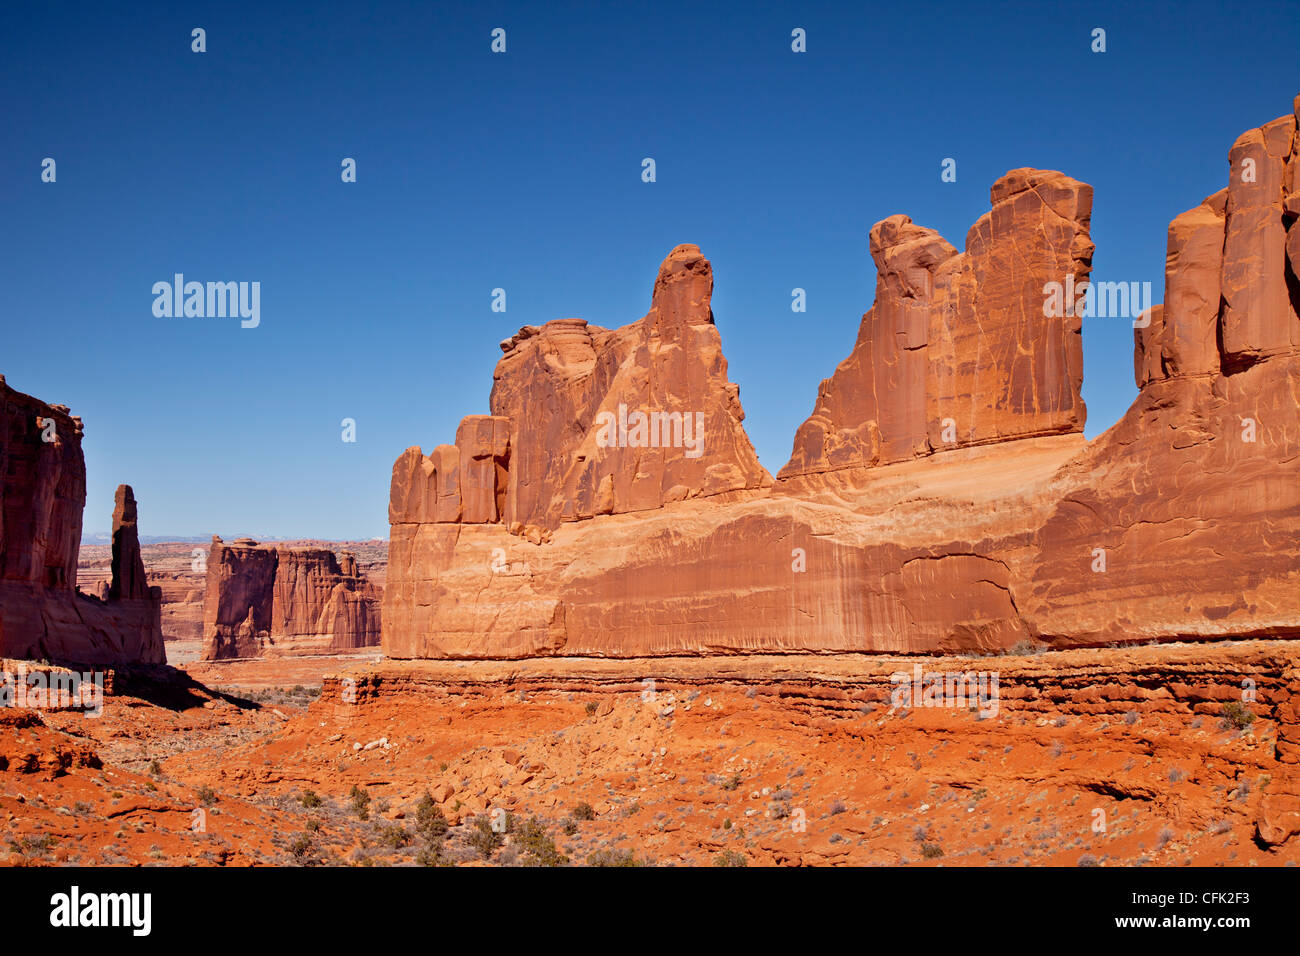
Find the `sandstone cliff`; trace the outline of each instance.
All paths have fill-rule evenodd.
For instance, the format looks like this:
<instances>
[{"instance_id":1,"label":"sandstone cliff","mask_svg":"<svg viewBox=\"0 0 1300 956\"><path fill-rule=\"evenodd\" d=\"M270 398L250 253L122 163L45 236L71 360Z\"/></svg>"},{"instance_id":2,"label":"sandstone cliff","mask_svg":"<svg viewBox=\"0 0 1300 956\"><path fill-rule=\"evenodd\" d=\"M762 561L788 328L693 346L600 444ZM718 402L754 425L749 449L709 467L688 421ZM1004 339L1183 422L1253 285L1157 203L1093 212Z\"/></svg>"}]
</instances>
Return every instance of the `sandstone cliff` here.
<instances>
[{"instance_id":1,"label":"sandstone cliff","mask_svg":"<svg viewBox=\"0 0 1300 956\"><path fill-rule=\"evenodd\" d=\"M130 486L118 487L113 527L114 541L111 583L104 595L95 598L77 590L77 567L87 480L81 447L82 423L63 406L47 404L10 388L0 375L0 656L100 665L133 662L159 663L164 660L158 591L146 585L136 529L136 504Z\"/></svg>"},{"instance_id":2,"label":"sandstone cliff","mask_svg":"<svg viewBox=\"0 0 1300 956\"><path fill-rule=\"evenodd\" d=\"M753 458L707 308L712 272L693 246L677 247L661 269L650 315L613 334L571 319L523 330L503 345L488 416L466 418L454 446L408 450L394 466L384 648L391 657L637 656L852 651L922 653L1001 649L1030 639L1058 645L1300 634L1295 542L1300 535L1300 366L1296 258L1300 252L1294 115L1243 135L1232 149L1230 185L1170 225L1166 302L1138 320L1135 371L1141 394L1122 421L1092 443L1084 442L1079 311L1047 309L1050 284L1082 283L1091 269L1090 188L1055 171L1015 170L993 185L990 211L971 228L963 253L903 216L889 217L870 231L879 277L876 303L864 317L853 353L824 384L774 487ZM597 412L637 402L706 415L704 450L698 459L646 447L607 449Z\"/></svg>"},{"instance_id":3,"label":"sandstone cliff","mask_svg":"<svg viewBox=\"0 0 1300 956\"><path fill-rule=\"evenodd\" d=\"M203 660L334 653L380 644L381 591L359 572L354 555L321 548L284 548L259 545L250 539L239 539L228 546L214 535L208 558L203 621Z\"/></svg>"},{"instance_id":4,"label":"sandstone cliff","mask_svg":"<svg viewBox=\"0 0 1300 956\"><path fill-rule=\"evenodd\" d=\"M389 520L393 524L501 522L536 541L548 536L564 521L657 509L667 502L767 486L771 483L743 429L738 387L730 382L711 308L712 267L695 245L681 245L661 265L647 316L612 332L573 318L527 327L501 344L504 355L496 368L488 416L467 416L458 430L455 445L438 445L427 458L418 447L408 449L395 468Z\"/></svg>"},{"instance_id":5,"label":"sandstone cliff","mask_svg":"<svg viewBox=\"0 0 1300 956\"><path fill-rule=\"evenodd\" d=\"M1081 318L1073 311L1049 317L1042 306L1044 284L1071 276L1080 283L1088 279L1093 248L1089 235L1092 188L1056 172L1020 168L999 179L991 189L992 209L971 226L961 255L937 233L897 214L879 223L870 231L870 250L878 271L876 303L864 317L853 352L820 387L814 414L797 430L792 457L777 477L788 480L850 467L894 463L944 450L1022 437L1083 431Z\"/></svg>"}]
</instances>

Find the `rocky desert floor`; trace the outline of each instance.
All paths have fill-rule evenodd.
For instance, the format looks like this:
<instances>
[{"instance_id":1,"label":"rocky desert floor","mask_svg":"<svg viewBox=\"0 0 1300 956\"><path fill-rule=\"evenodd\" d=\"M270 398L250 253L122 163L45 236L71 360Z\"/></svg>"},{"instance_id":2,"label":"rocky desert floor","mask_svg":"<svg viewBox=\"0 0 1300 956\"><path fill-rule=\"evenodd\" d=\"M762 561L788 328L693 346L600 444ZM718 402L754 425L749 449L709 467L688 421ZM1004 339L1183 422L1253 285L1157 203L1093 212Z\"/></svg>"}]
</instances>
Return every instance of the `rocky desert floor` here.
<instances>
[{"instance_id":1,"label":"rocky desert floor","mask_svg":"<svg viewBox=\"0 0 1300 956\"><path fill-rule=\"evenodd\" d=\"M865 680L862 662L689 662L653 665L663 678L647 684L620 662L443 664L330 658L246 661L116 674L100 718L69 711L0 710L0 861L15 865L859 865L981 866L1294 865L1300 857L1296 770L1277 715L1292 713L1268 674L1293 675L1294 652L1278 641L1194 647L1179 645L925 663L1001 670L1004 696L995 716L960 708L891 708L876 679L900 662L879 661ZM1221 685L1247 672L1259 675L1261 702L1238 708Z\"/></svg>"}]
</instances>

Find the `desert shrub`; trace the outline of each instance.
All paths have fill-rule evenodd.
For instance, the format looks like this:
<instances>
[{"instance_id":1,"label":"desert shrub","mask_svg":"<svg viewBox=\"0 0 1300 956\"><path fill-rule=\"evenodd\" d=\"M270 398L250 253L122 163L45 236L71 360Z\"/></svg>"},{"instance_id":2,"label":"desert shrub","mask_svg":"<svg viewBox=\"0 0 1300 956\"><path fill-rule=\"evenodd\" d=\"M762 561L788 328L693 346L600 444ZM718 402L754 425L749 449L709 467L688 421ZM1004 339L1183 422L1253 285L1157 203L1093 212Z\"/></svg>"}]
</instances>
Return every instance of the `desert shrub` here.
<instances>
[{"instance_id":1,"label":"desert shrub","mask_svg":"<svg viewBox=\"0 0 1300 956\"><path fill-rule=\"evenodd\" d=\"M378 837L380 844L393 849L397 849L409 845L412 839L410 832L398 824L381 824L379 828Z\"/></svg>"},{"instance_id":2,"label":"desert shrub","mask_svg":"<svg viewBox=\"0 0 1300 956\"><path fill-rule=\"evenodd\" d=\"M590 821L595 819L596 813L590 804L586 802L582 802L575 806L572 812L573 819L581 821Z\"/></svg>"},{"instance_id":3,"label":"desert shrub","mask_svg":"<svg viewBox=\"0 0 1300 956\"><path fill-rule=\"evenodd\" d=\"M433 800L430 794L426 791L417 804L415 813L416 817L416 829L426 840L433 841L440 840L448 831L449 825L442 811Z\"/></svg>"},{"instance_id":4,"label":"desert shrub","mask_svg":"<svg viewBox=\"0 0 1300 956\"><path fill-rule=\"evenodd\" d=\"M607 849L594 852L588 856L586 865L596 867L636 867L648 865L644 862L637 859L631 850L623 850Z\"/></svg>"},{"instance_id":5,"label":"desert shrub","mask_svg":"<svg viewBox=\"0 0 1300 956\"><path fill-rule=\"evenodd\" d=\"M23 855L42 855L52 850L57 844L57 839L49 834L43 834L39 836L22 837L15 841L11 841L10 846L12 851Z\"/></svg>"},{"instance_id":6,"label":"desert shrub","mask_svg":"<svg viewBox=\"0 0 1300 956\"><path fill-rule=\"evenodd\" d=\"M542 824L534 817L519 824L515 836L515 843L525 855L524 864L534 866L559 866L569 863L568 859L560 852Z\"/></svg>"},{"instance_id":7,"label":"desert shrub","mask_svg":"<svg viewBox=\"0 0 1300 956\"><path fill-rule=\"evenodd\" d=\"M475 818L473 828L470 832L467 842L484 859L490 859L494 852L503 845L503 836L492 829L491 822L487 816L480 816Z\"/></svg>"},{"instance_id":8,"label":"desert shrub","mask_svg":"<svg viewBox=\"0 0 1300 956\"><path fill-rule=\"evenodd\" d=\"M291 842L289 849L294 858L300 862L306 859L310 856L313 849L313 843L311 837L306 834L301 834Z\"/></svg>"},{"instance_id":9,"label":"desert shrub","mask_svg":"<svg viewBox=\"0 0 1300 956\"><path fill-rule=\"evenodd\" d=\"M714 859L713 865L719 867L747 867L748 861L744 855L738 852L731 850L724 850L716 855Z\"/></svg>"},{"instance_id":10,"label":"desert shrub","mask_svg":"<svg viewBox=\"0 0 1300 956\"><path fill-rule=\"evenodd\" d=\"M218 796L216 792L209 787L205 786L201 786L195 792L196 798L202 806L207 807L212 805L217 802Z\"/></svg>"},{"instance_id":11,"label":"desert shrub","mask_svg":"<svg viewBox=\"0 0 1300 956\"><path fill-rule=\"evenodd\" d=\"M424 867L434 867L438 866L449 865L449 861L443 858L441 844L431 844L417 851L416 858L417 865Z\"/></svg>"},{"instance_id":12,"label":"desert shrub","mask_svg":"<svg viewBox=\"0 0 1300 956\"><path fill-rule=\"evenodd\" d=\"M323 802L320 796L311 790L306 790L300 795L299 799L303 807L309 809L319 808Z\"/></svg>"},{"instance_id":13,"label":"desert shrub","mask_svg":"<svg viewBox=\"0 0 1300 956\"><path fill-rule=\"evenodd\" d=\"M1004 651L1005 655L1014 656L1031 655L1035 655L1043 653L1047 650L1047 645L1043 644L1027 639L1023 639Z\"/></svg>"},{"instance_id":14,"label":"desert shrub","mask_svg":"<svg viewBox=\"0 0 1300 956\"><path fill-rule=\"evenodd\" d=\"M1252 724L1255 718L1254 713L1241 702L1231 701L1224 704L1222 714L1225 727L1230 727L1240 730L1244 730Z\"/></svg>"},{"instance_id":15,"label":"desert shrub","mask_svg":"<svg viewBox=\"0 0 1300 956\"><path fill-rule=\"evenodd\" d=\"M353 811L359 819L364 821L369 819L369 808L371 800L370 794L357 785L353 785L349 794L351 805Z\"/></svg>"},{"instance_id":16,"label":"desert shrub","mask_svg":"<svg viewBox=\"0 0 1300 956\"><path fill-rule=\"evenodd\" d=\"M594 716L598 708L598 703L595 701L588 701L585 706L585 711L588 717Z\"/></svg>"},{"instance_id":17,"label":"desert shrub","mask_svg":"<svg viewBox=\"0 0 1300 956\"><path fill-rule=\"evenodd\" d=\"M921 842L921 851L924 858L931 859L942 857L944 853L940 845L927 842Z\"/></svg>"}]
</instances>

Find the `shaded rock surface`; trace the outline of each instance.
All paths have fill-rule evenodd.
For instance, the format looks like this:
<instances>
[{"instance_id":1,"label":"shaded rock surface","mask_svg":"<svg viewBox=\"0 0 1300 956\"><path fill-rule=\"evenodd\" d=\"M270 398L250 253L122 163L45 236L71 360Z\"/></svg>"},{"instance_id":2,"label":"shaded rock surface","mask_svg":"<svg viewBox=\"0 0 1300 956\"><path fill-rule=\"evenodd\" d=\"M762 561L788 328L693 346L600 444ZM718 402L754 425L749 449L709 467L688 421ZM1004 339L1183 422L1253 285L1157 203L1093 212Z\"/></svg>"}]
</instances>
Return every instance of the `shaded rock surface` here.
<instances>
[{"instance_id":1,"label":"shaded rock surface","mask_svg":"<svg viewBox=\"0 0 1300 956\"><path fill-rule=\"evenodd\" d=\"M164 660L158 591L147 585L140 560L135 499L128 485L118 487L114 517L114 543L110 587L91 596L77 589L77 568L86 491L86 471L81 447L82 423L64 406L49 404L11 389L0 375L0 656L98 665L131 662L158 663Z\"/></svg>"}]
</instances>

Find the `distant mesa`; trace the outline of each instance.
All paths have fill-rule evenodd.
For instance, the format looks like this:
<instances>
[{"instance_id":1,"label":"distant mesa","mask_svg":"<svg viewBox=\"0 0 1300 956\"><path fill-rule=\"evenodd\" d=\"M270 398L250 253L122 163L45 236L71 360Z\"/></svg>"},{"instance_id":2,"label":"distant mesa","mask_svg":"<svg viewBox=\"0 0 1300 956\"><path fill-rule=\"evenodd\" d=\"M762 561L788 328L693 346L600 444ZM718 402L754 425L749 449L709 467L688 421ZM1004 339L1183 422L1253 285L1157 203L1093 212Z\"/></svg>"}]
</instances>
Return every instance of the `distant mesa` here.
<instances>
[{"instance_id":1,"label":"distant mesa","mask_svg":"<svg viewBox=\"0 0 1300 956\"><path fill-rule=\"evenodd\" d=\"M202 656L204 660L327 654L379 645L382 591L361 573L353 553L336 554L330 549L265 546L246 536L227 544L214 534L208 556L202 630L203 640Z\"/></svg>"}]
</instances>

